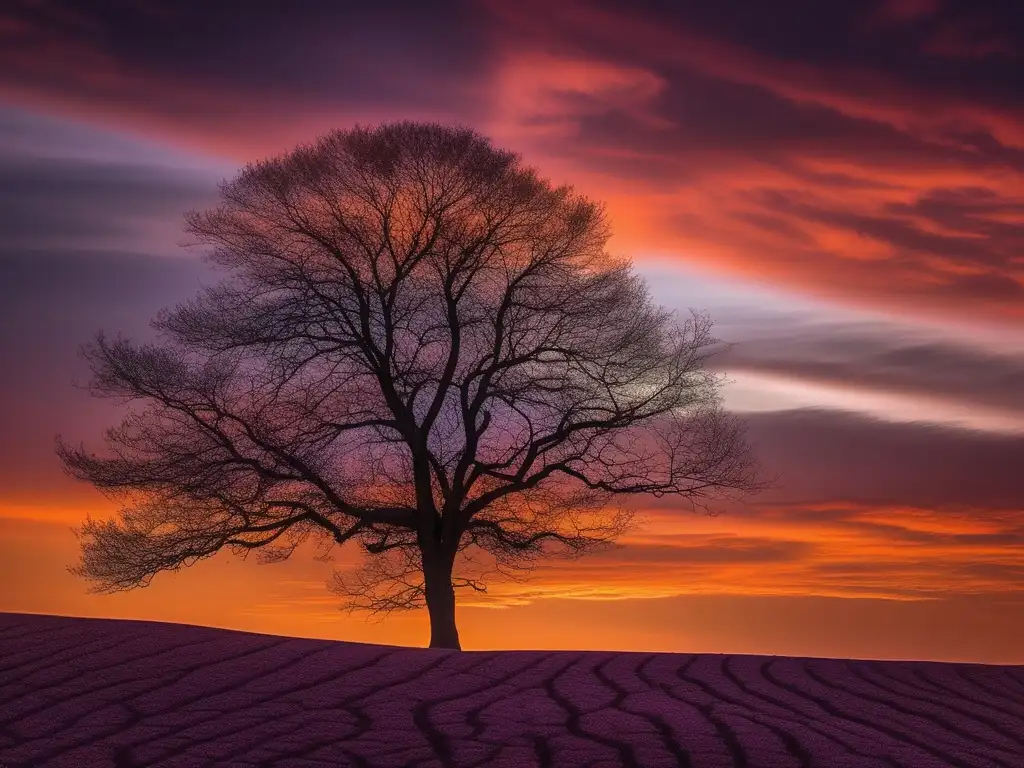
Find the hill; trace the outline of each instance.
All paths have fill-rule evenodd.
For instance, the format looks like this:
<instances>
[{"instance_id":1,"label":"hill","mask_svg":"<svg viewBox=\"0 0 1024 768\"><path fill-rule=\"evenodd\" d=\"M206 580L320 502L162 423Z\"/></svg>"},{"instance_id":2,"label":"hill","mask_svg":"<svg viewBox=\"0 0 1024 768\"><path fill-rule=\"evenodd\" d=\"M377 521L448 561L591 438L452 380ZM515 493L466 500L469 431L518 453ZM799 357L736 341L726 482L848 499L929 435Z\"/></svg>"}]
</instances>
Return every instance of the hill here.
<instances>
[{"instance_id":1,"label":"hill","mask_svg":"<svg viewBox=\"0 0 1024 768\"><path fill-rule=\"evenodd\" d=\"M291 638L164 623L0 613L0 767L274 766L300 768L411 766L545 768L636 766L846 768L1024 767L1024 668L925 662L886 662L776 657L600 652L455 652Z\"/></svg>"}]
</instances>

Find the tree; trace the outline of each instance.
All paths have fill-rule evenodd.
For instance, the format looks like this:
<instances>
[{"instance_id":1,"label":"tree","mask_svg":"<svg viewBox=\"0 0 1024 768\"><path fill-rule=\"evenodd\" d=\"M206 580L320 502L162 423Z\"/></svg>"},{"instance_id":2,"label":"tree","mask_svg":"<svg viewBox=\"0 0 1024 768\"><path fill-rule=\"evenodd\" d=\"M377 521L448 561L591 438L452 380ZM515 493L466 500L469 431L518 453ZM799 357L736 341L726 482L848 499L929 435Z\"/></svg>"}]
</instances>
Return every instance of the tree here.
<instances>
[{"instance_id":1,"label":"tree","mask_svg":"<svg viewBox=\"0 0 1024 768\"><path fill-rule=\"evenodd\" d=\"M134 403L122 425L106 432L106 456L58 442L58 453L71 474L122 500L118 520L85 520L80 561L71 571L92 581L94 592L124 591L225 549L282 560L310 536L326 548L356 541L365 553L363 569L337 575L331 587L357 607L381 612L427 604L433 647L460 648L455 618L455 587L486 589L478 578L454 567L482 554L499 573L512 574L546 554L580 554L613 541L630 520L629 509L612 501L624 494L676 495L702 506L719 494L753 490L759 483L739 426L719 405L719 381L704 365L716 346L707 317L696 312L683 323L651 303L642 280L604 250L610 231L602 208L567 186L556 187L470 129L406 122L335 132L280 157L249 165L225 185L215 208L187 214L187 230L214 265L229 272L227 279L157 317L158 343L141 345L100 335L84 350L93 370L92 392Z\"/></svg>"}]
</instances>

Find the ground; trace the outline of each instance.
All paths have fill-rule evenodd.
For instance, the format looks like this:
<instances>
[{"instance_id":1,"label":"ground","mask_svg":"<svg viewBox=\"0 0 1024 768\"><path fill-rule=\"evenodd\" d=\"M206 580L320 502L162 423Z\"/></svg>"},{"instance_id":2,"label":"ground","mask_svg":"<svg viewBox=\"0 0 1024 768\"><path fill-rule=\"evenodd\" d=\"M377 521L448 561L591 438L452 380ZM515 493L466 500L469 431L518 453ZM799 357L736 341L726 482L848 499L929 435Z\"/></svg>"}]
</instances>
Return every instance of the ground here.
<instances>
[{"instance_id":1,"label":"ground","mask_svg":"<svg viewBox=\"0 0 1024 768\"><path fill-rule=\"evenodd\" d=\"M745 656L598 652L456 652L289 638L172 624L0 613L0 767L276 766L294 768L414 766L526 768L641 767L846 768L1024 767L1024 667Z\"/></svg>"}]
</instances>

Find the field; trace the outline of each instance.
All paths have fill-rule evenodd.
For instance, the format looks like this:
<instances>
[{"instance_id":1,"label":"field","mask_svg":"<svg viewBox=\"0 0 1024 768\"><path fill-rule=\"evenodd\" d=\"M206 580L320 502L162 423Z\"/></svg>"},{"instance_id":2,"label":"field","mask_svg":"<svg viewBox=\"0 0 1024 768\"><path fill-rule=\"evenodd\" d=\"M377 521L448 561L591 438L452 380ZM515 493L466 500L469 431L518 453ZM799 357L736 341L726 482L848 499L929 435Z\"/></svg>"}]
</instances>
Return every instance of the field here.
<instances>
[{"instance_id":1,"label":"field","mask_svg":"<svg viewBox=\"0 0 1024 768\"><path fill-rule=\"evenodd\" d=\"M745 656L593 652L451 652L280 637L162 623L0 614L0 765L5 767L262 766L325 768L332 766L475 766L576 768L584 766L805 767L838 768L1024 766L1024 667Z\"/></svg>"}]
</instances>

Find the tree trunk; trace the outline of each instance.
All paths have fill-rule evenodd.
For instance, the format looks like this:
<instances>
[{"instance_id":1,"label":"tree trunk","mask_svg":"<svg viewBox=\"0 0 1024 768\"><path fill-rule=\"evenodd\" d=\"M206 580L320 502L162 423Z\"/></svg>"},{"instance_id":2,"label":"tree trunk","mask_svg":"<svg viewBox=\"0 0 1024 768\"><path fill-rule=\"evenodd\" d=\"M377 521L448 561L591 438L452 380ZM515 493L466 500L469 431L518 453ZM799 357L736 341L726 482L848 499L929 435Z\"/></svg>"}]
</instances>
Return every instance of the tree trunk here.
<instances>
[{"instance_id":1,"label":"tree trunk","mask_svg":"<svg viewBox=\"0 0 1024 768\"><path fill-rule=\"evenodd\" d=\"M440 554L424 553L423 561L424 565L425 593L430 622L430 648L461 649L455 617L455 596L452 584L452 571L453 559Z\"/></svg>"}]
</instances>

